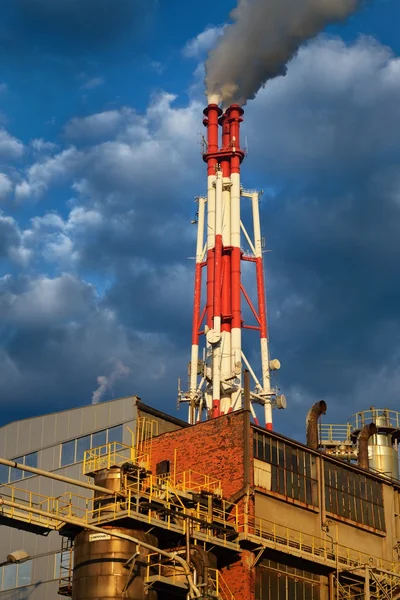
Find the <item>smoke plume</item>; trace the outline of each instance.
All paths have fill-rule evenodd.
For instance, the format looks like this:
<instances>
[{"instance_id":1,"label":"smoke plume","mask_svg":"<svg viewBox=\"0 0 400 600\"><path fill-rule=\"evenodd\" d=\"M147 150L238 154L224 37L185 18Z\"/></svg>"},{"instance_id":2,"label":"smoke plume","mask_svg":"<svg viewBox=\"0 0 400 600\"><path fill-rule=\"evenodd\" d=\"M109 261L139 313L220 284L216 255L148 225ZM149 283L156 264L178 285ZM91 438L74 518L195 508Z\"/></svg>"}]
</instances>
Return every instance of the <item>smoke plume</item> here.
<instances>
[{"instance_id":1,"label":"smoke plume","mask_svg":"<svg viewBox=\"0 0 400 600\"><path fill-rule=\"evenodd\" d=\"M235 102L242 105L255 96L260 87L272 78L286 73L286 65L304 41L313 37L331 23L343 20L358 8L365 0L238 0L238 4L231 15L234 22L226 27L223 35L215 49L210 53L206 65L206 84L209 103L222 103L228 105Z\"/></svg>"},{"instance_id":2,"label":"smoke plume","mask_svg":"<svg viewBox=\"0 0 400 600\"><path fill-rule=\"evenodd\" d=\"M105 394L108 390L112 389L113 384L120 378L126 376L131 372L129 367L125 366L121 361L117 361L114 369L108 377L103 375L97 377L98 388L93 392L92 397L92 404L96 404L100 402Z\"/></svg>"}]
</instances>

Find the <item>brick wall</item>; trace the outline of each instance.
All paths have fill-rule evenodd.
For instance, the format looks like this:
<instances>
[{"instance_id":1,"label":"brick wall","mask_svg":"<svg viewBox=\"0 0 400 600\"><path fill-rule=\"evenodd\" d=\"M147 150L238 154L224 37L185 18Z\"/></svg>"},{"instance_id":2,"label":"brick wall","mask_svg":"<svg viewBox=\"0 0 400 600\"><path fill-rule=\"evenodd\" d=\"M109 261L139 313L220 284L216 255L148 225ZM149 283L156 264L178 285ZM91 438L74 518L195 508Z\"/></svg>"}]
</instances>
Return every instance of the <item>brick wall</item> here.
<instances>
[{"instance_id":1,"label":"brick wall","mask_svg":"<svg viewBox=\"0 0 400 600\"><path fill-rule=\"evenodd\" d=\"M174 460L174 452L176 448L176 474L180 473L191 469L221 480L224 498L227 498L242 488L244 481L244 412L240 411L226 415L183 429L161 435L153 439L152 448L152 469L154 473L156 464L164 460L170 460L173 472Z\"/></svg>"},{"instance_id":2,"label":"brick wall","mask_svg":"<svg viewBox=\"0 0 400 600\"><path fill-rule=\"evenodd\" d=\"M254 598L255 588L254 582L255 574L255 570L252 566L254 559L254 553L245 550L241 552L239 560L228 567L222 570L222 575L230 590L234 596L235 600L250 600Z\"/></svg>"},{"instance_id":3,"label":"brick wall","mask_svg":"<svg viewBox=\"0 0 400 600\"><path fill-rule=\"evenodd\" d=\"M156 464L165 460L169 460L172 473L174 466L174 454L176 448L176 470L177 474L191 469L210 476L221 481L224 498L228 498L243 488L244 484L244 425L246 416L244 412L239 411L183 429L163 434L153 439L152 448L152 464L151 469L154 474ZM235 600L250 600L254 598L254 569L250 569L255 556L250 552L244 551L239 554L232 553L230 559L234 561L231 565L223 570L223 577L234 595ZM239 503L239 512L243 511L243 499ZM250 444L252 444L252 433L250 432ZM250 451L250 460L252 465L252 451ZM250 512L253 503L251 498L250 503ZM225 564L230 560L226 556Z\"/></svg>"}]
</instances>

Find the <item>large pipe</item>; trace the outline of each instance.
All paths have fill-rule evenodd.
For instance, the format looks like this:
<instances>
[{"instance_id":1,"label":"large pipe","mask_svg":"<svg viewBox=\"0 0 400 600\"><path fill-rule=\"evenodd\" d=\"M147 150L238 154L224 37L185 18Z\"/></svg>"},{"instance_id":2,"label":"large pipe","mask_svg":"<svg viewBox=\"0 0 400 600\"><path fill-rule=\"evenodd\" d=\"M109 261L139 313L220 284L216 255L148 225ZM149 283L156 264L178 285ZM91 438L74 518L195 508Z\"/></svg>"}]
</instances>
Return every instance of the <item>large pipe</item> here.
<instances>
[{"instance_id":1,"label":"large pipe","mask_svg":"<svg viewBox=\"0 0 400 600\"><path fill-rule=\"evenodd\" d=\"M0 464L14 468L24 471L29 472L36 475L46 477L55 480L61 481L61 482L99 492L105 494L109 494L110 490L106 488L67 477L59 475L55 473L42 470L37 468L31 467L12 461L0 458Z\"/></svg>"},{"instance_id":2,"label":"large pipe","mask_svg":"<svg viewBox=\"0 0 400 600\"><path fill-rule=\"evenodd\" d=\"M317 401L311 408L308 412L306 419L306 443L309 448L316 450L318 449L318 421L321 415L326 414L327 409L327 405L325 401Z\"/></svg>"},{"instance_id":3,"label":"large pipe","mask_svg":"<svg viewBox=\"0 0 400 600\"><path fill-rule=\"evenodd\" d=\"M371 436L375 435L377 432L377 428L375 423L370 423L362 428L358 436L358 466L365 469L369 469L368 447L368 443Z\"/></svg>"}]
</instances>

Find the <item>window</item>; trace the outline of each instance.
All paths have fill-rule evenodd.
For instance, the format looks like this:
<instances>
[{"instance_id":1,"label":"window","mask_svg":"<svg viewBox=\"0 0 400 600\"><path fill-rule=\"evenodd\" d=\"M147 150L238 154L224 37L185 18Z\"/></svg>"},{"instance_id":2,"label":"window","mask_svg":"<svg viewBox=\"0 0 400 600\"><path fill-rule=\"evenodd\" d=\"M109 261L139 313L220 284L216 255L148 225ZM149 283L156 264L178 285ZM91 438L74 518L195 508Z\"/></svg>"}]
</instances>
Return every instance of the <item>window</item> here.
<instances>
[{"instance_id":1,"label":"window","mask_svg":"<svg viewBox=\"0 0 400 600\"><path fill-rule=\"evenodd\" d=\"M37 468L38 464L38 453L36 452L34 453L33 453L26 455L25 456L24 464L27 466L34 467L32 468ZM26 476L29 474L27 473L24 475Z\"/></svg>"},{"instance_id":2,"label":"window","mask_svg":"<svg viewBox=\"0 0 400 600\"><path fill-rule=\"evenodd\" d=\"M108 429L108 443L117 442L122 443L123 439L123 429L122 425L121 425Z\"/></svg>"},{"instance_id":3,"label":"window","mask_svg":"<svg viewBox=\"0 0 400 600\"><path fill-rule=\"evenodd\" d=\"M7 484L9 480L9 467L2 465L0 465L0 485L5 484Z\"/></svg>"},{"instance_id":4,"label":"window","mask_svg":"<svg viewBox=\"0 0 400 600\"><path fill-rule=\"evenodd\" d=\"M17 587L28 585L31 583L32 571L32 561L26 561L26 562L19 564L17 570Z\"/></svg>"},{"instance_id":5,"label":"window","mask_svg":"<svg viewBox=\"0 0 400 600\"><path fill-rule=\"evenodd\" d=\"M14 482L22 479L27 477L31 477L33 475L28 472L23 471L18 469L0 466L0 485L5 483ZM37 468L38 464L38 452L34 452L27 455L11 459L14 461L21 464Z\"/></svg>"},{"instance_id":6,"label":"window","mask_svg":"<svg viewBox=\"0 0 400 600\"><path fill-rule=\"evenodd\" d=\"M103 430L92 434L92 442L91 446L92 448L96 448L101 446L106 445L106 434L107 434L106 430Z\"/></svg>"},{"instance_id":7,"label":"window","mask_svg":"<svg viewBox=\"0 0 400 600\"><path fill-rule=\"evenodd\" d=\"M0 590L7 590L31 584L32 576L32 561L30 560L23 563L7 565L0 568Z\"/></svg>"},{"instance_id":8,"label":"window","mask_svg":"<svg viewBox=\"0 0 400 600\"><path fill-rule=\"evenodd\" d=\"M382 484L366 476L332 463L325 461L324 469L325 477L325 503L327 511L333 514L370 527L381 531L385 531L385 527Z\"/></svg>"},{"instance_id":9,"label":"window","mask_svg":"<svg viewBox=\"0 0 400 600\"><path fill-rule=\"evenodd\" d=\"M14 468L10 468L10 482L13 482L22 479L24 476L24 472L18 469ZM25 457L18 457L14 459L13 460L17 463L23 464L24 458Z\"/></svg>"},{"instance_id":10,"label":"window","mask_svg":"<svg viewBox=\"0 0 400 600\"><path fill-rule=\"evenodd\" d=\"M61 449L61 466L66 466L74 463L75 461L75 444L76 440L72 440L62 444Z\"/></svg>"},{"instance_id":11,"label":"window","mask_svg":"<svg viewBox=\"0 0 400 600\"><path fill-rule=\"evenodd\" d=\"M91 436L89 435L84 437L77 439L76 462L78 462L83 461L84 457L84 453L85 451L90 449L90 446Z\"/></svg>"},{"instance_id":12,"label":"window","mask_svg":"<svg viewBox=\"0 0 400 600\"><path fill-rule=\"evenodd\" d=\"M285 442L273 438L260 432L254 431L254 457L271 465L271 486L270 490L284 496L315 507L319 506L318 499L318 488L316 474L316 467L315 456L311 453L303 450Z\"/></svg>"},{"instance_id":13,"label":"window","mask_svg":"<svg viewBox=\"0 0 400 600\"><path fill-rule=\"evenodd\" d=\"M114 427L96 432L61 444L61 454L60 465L61 467L70 465L83 460L85 451L95 447L105 446L109 443L116 442L122 443L123 433L123 425L119 425ZM107 453L107 449L104 447L104 453ZM28 457L32 455L27 455Z\"/></svg>"},{"instance_id":14,"label":"window","mask_svg":"<svg viewBox=\"0 0 400 600\"><path fill-rule=\"evenodd\" d=\"M58 579L60 578L61 560L61 553L59 552L55 554L54 574L54 579Z\"/></svg>"},{"instance_id":15,"label":"window","mask_svg":"<svg viewBox=\"0 0 400 600\"><path fill-rule=\"evenodd\" d=\"M268 600L272 598L276 600L320 600L321 596L321 584L319 576L301 569L282 564L269 560L264 560L256 567L256 589L255 600Z\"/></svg>"}]
</instances>

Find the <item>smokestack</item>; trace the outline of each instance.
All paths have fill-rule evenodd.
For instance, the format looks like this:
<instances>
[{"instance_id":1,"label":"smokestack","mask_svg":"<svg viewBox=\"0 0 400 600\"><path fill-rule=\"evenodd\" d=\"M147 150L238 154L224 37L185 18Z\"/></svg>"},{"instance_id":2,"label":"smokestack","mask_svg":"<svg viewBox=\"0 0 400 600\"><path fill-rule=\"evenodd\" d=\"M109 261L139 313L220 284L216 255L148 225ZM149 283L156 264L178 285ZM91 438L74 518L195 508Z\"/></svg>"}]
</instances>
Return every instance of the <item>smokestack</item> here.
<instances>
[{"instance_id":1,"label":"smokestack","mask_svg":"<svg viewBox=\"0 0 400 600\"><path fill-rule=\"evenodd\" d=\"M365 469L369 469L368 446L369 438L377 433L377 428L374 422L364 426L361 430L358 437L358 466Z\"/></svg>"},{"instance_id":2,"label":"smokestack","mask_svg":"<svg viewBox=\"0 0 400 600\"><path fill-rule=\"evenodd\" d=\"M325 401L318 401L312 406L307 415L306 420L306 443L309 448L316 450L318 449L318 421L321 415L325 415L327 410L327 405Z\"/></svg>"},{"instance_id":3,"label":"smokestack","mask_svg":"<svg viewBox=\"0 0 400 600\"><path fill-rule=\"evenodd\" d=\"M286 74L286 65L305 41L315 36L331 23L342 21L363 4L364 0L238 0L237 6L231 13L232 23L224 28L224 32L215 48L211 52L206 63L206 85L209 102L217 104L222 102L224 106L234 103L242 105L255 96L260 87L273 77Z\"/></svg>"}]
</instances>

